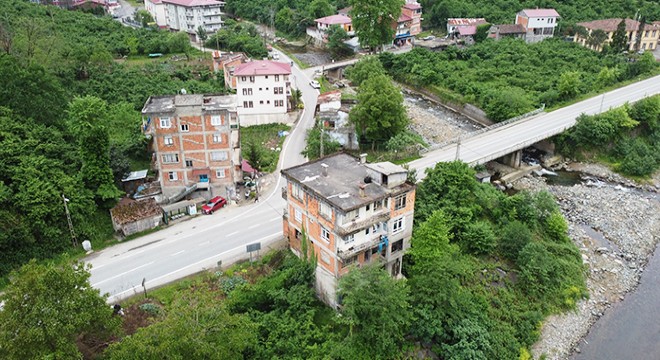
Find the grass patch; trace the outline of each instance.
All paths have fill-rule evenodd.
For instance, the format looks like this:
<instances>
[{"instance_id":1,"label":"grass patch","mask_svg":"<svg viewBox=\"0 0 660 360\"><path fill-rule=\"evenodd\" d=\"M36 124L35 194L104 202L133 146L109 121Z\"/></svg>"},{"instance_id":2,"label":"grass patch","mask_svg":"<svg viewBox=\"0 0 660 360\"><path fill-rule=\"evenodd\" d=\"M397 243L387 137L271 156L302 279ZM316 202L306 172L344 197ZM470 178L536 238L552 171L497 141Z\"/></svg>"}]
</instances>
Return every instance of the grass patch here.
<instances>
[{"instance_id":1,"label":"grass patch","mask_svg":"<svg viewBox=\"0 0 660 360\"><path fill-rule=\"evenodd\" d=\"M285 124L265 124L241 128L241 147L243 150L244 157L248 157L249 149L248 144L256 144L260 150L259 164L251 164L261 171L269 173L276 169L279 159L280 151L276 150L281 148L285 138L278 135L279 131L290 131L290 127Z\"/></svg>"},{"instance_id":2,"label":"grass patch","mask_svg":"<svg viewBox=\"0 0 660 360\"><path fill-rule=\"evenodd\" d=\"M333 90L333 87L325 76L323 76L318 79L320 86L320 91L321 93L325 93Z\"/></svg>"},{"instance_id":3,"label":"grass patch","mask_svg":"<svg viewBox=\"0 0 660 360\"><path fill-rule=\"evenodd\" d=\"M284 49L284 48L273 44L272 46L286 55L301 69L305 69L310 67L310 65L304 62L299 59L292 53Z\"/></svg>"}]
</instances>

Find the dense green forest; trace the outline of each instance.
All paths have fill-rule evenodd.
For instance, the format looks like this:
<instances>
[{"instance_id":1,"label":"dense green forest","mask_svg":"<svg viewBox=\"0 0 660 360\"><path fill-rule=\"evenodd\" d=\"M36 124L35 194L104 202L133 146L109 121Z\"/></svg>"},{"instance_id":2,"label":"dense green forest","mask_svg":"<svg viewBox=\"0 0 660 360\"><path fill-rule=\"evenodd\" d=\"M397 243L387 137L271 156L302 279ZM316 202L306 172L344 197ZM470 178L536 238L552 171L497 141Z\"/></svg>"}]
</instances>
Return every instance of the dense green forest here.
<instances>
[{"instance_id":1,"label":"dense green forest","mask_svg":"<svg viewBox=\"0 0 660 360\"><path fill-rule=\"evenodd\" d=\"M500 121L523 114L542 105L551 106L570 101L582 94L599 91L613 84L657 71L658 65L651 53L629 57L624 55L606 55L597 53L573 43L556 38L533 44L526 44L523 40L505 39L500 41L485 41L465 49L450 48L440 53L418 48L403 54L381 53L379 57L384 67L394 79L414 86L427 88L445 99L460 102L471 102L482 108L492 120Z\"/></svg>"},{"instance_id":2,"label":"dense green forest","mask_svg":"<svg viewBox=\"0 0 660 360\"><path fill-rule=\"evenodd\" d=\"M506 195L490 185L476 182L473 169L460 162L438 164L419 186L412 246L404 262L405 280L395 280L377 265L356 268L340 279L338 291L343 301L338 313L317 301L313 287L316 256L308 249L301 260L286 250L269 254L256 264L244 263L222 272L208 273L151 292L150 298L131 301L122 320L124 331L104 353L108 359L160 359L164 358L235 359L402 359L423 347L444 359L528 359L528 349L539 336L540 324L547 315L575 308L576 301L587 295L580 252L567 236L567 225L551 195L545 192ZM41 286L33 286L30 294L35 303L47 303L48 299L66 298L67 303L94 302L91 294L80 294L59 283L71 278L85 280L79 269L65 266L64 274L47 293ZM32 307L16 306L28 282L35 282L33 263L14 276L7 290L7 310L1 317L35 317ZM102 344L103 334L116 329L112 318L95 307L89 315L106 321L106 326L95 324L77 344L82 352L90 344ZM9 359L43 355L44 347L25 348L0 345L0 355ZM57 335L58 348L70 350L82 328L71 326ZM29 343L40 335L32 321L19 325L14 322L13 326L23 334L22 343ZM14 333L0 320L0 339L10 339ZM64 270L50 266L45 271L52 273ZM76 320L60 314L63 322ZM48 332L60 325L48 323Z\"/></svg>"},{"instance_id":3,"label":"dense green forest","mask_svg":"<svg viewBox=\"0 0 660 360\"><path fill-rule=\"evenodd\" d=\"M133 166L144 166L148 161L144 137L140 133L141 120L139 111L149 96L175 93L183 88L190 92L223 92L223 84L213 78L207 63L147 59L139 54L153 51L195 54L185 34L128 28L109 18L19 1L0 2L0 112L0 199L0 277L32 258L49 258L71 248L71 238L66 219L62 195L67 197L74 227L79 240L89 239L97 245L111 237L112 231L108 210L120 194L116 182Z\"/></svg>"},{"instance_id":4,"label":"dense green forest","mask_svg":"<svg viewBox=\"0 0 660 360\"><path fill-rule=\"evenodd\" d=\"M660 168L660 94L640 101L633 104L610 110L598 115L581 115L577 120L576 126L557 137L556 141L561 152L570 156L587 157L595 157L611 165L613 169L626 175L641 177L649 176Z\"/></svg>"}]
</instances>

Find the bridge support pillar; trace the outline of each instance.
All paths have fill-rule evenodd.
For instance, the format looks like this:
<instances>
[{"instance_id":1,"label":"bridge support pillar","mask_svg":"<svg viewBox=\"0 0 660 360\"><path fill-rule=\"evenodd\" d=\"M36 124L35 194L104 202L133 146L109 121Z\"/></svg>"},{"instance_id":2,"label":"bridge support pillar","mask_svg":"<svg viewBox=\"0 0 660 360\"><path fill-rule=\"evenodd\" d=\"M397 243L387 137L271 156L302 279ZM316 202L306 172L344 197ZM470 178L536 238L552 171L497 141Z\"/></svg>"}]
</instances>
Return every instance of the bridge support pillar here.
<instances>
[{"instance_id":1,"label":"bridge support pillar","mask_svg":"<svg viewBox=\"0 0 660 360\"><path fill-rule=\"evenodd\" d=\"M504 156L498 160L500 162L508 166L515 168L520 168L522 163L522 150L519 150Z\"/></svg>"},{"instance_id":2,"label":"bridge support pillar","mask_svg":"<svg viewBox=\"0 0 660 360\"><path fill-rule=\"evenodd\" d=\"M341 80L343 77L343 68L339 67L339 68L327 70L326 71L327 76L337 80Z\"/></svg>"}]
</instances>

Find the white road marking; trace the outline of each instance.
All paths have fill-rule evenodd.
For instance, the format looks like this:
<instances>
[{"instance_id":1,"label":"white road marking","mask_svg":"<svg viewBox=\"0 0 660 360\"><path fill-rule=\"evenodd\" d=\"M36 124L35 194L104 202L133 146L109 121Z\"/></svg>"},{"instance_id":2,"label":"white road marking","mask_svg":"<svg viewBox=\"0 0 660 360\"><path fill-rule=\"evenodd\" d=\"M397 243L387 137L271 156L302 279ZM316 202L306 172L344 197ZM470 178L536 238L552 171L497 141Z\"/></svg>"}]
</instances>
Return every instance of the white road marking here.
<instances>
[{"instance_id":1,"label":"white road marking","mask_svg":"<svg viewBox=\"0 0 660 360\"><path fill-rule=\"evenodd\" d=\"M259 223L253 225L251 226L247 228L250 229L251 229L261 226L261 224L257 224Z\"/></svg>"},{"instance_id":2,"label":"white road marking","mask_svg":"<svg viewBox=\"0 0 660 360\"><path fill-rule=\"evenodd\" d=\"M269 222L275 221L278 220L282 220L282 218L283 217L279 216L277 217L276 217L268 221Z\"/></svg>"},{"instance_id":3,"label":"white road marking","mask_svg":"<svg viewBox=\"0 0 660 360\"><path fill-rule=\"evenodd\" d=\"M234 231L236 232L233 232L229 234L226 235L226 237L229 237L239 233L239 231Z\"/></svg>"},{"instance_id":4,"label":"white road marking","mask_svg":"<svg viewBox=\"0 0 660 360\"><path fill-rule=\"evenodd\" d=\"M139 269L150 265L154 263L154 261L152 261L152 262L144 264L132 269L114 276L98 282L94 284L92 284L92 287L96 287L100 284L114 279L122 276L129 273Z\"/></svg>"},{"instance_id":5,"label":"white road marking","mask_svg":"<svg viewBox=\"0 0 660 360\"><path fill-rule=\"evenodd\" d=\"M211 241L208 241L198 244L198 246L203 246L211 243L209 242Z\"/></svg>"},{"instance_id":6,"label":"white road marking","mask_svg":"<svg viewBox=\"0 0 660 360\"><path fill-rule=\"evenodd\" d=\"M171 254L170 256L175 256L184 252L185 252L185 250L181 250L181 251Z\"/></svg>"}]
</instances>

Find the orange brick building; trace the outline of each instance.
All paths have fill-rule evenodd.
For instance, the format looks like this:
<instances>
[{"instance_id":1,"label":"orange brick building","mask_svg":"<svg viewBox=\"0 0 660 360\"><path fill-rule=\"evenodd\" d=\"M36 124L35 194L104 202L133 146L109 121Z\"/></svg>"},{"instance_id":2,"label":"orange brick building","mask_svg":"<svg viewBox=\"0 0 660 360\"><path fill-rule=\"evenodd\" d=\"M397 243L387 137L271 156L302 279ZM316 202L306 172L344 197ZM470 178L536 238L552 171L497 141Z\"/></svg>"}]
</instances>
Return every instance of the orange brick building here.
<instances>
[{"instance_id":1,"label":"orange brick building","mask_svg":"<svg viewBox=\"0 0 660 360\"><path fill-rule=\"evenodd\" d=\"M415 185L407 181L407 172L403 167L387 162L368 164L364 154L359 160L347 154L340 153L281 171L287 183L283 190L283 197L288 201L283 219L283 230L293 252L300 256L303 230L306 234L309 249L313 248L317 259L316 288L320 298L331 306L336 306L340 303L336 294L337 280L354 266L377 262L395 277L400 276L403 253L409 248L413 222L415 195Z\"/></svg>"},{"instance_id":2,"label":"orange brick building","mask_svg":"<svg viewBox=\"0 0 660 360\"><path fill-rule=\"evenodd\" d=\"M238 120L235 107L235 96L197 95L151 96L142 110L144 134L151 139L151 146L154 154L152 165L157 172L163 191L163 195L171 201L175 201L193 191L203 190L202 195L208 198L219 195L227 198L233 196L235 182L242 179Z\"/></svg>"}]
</instances>

